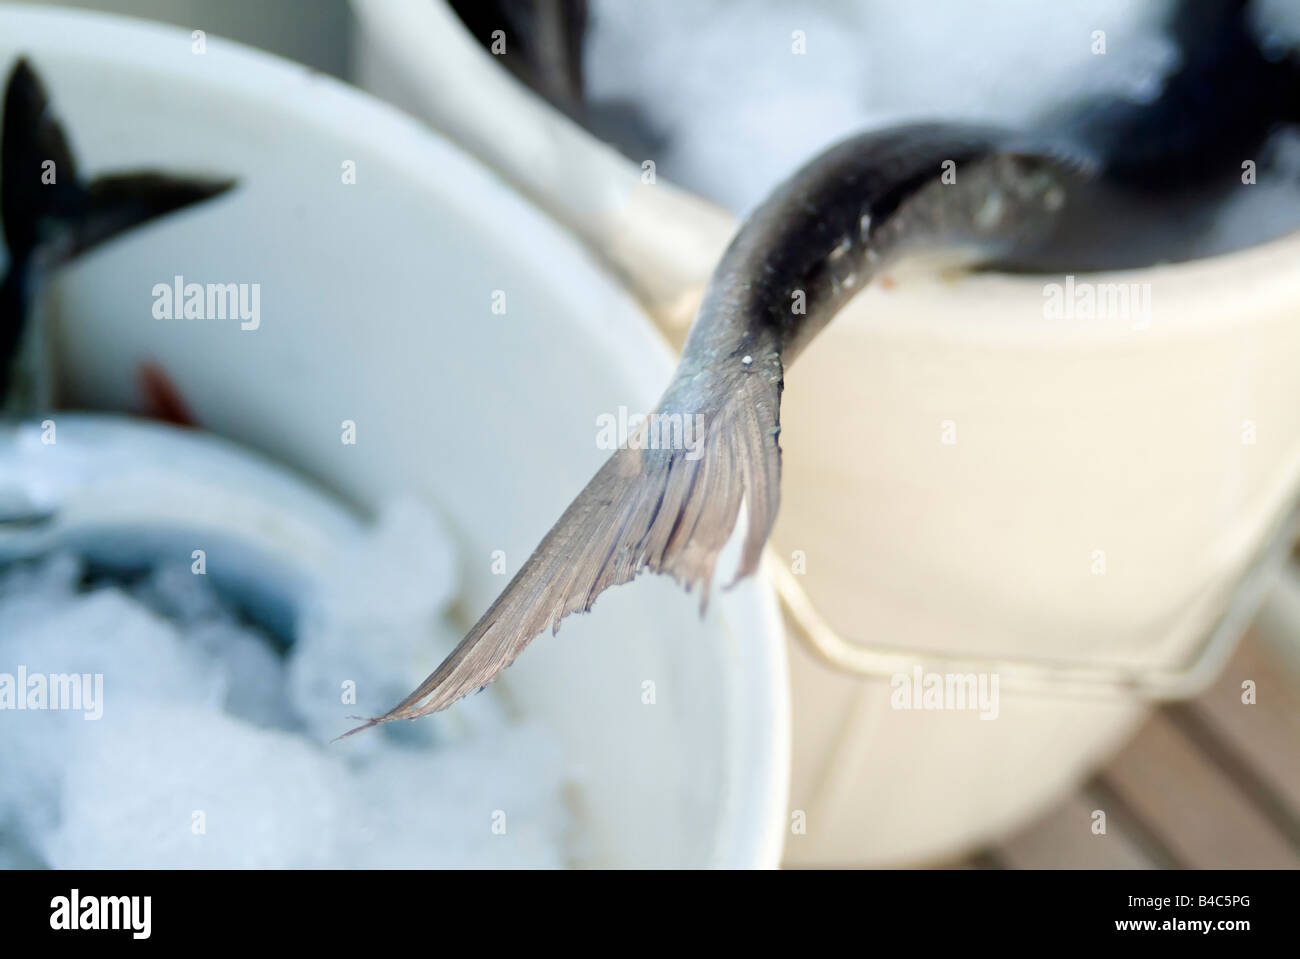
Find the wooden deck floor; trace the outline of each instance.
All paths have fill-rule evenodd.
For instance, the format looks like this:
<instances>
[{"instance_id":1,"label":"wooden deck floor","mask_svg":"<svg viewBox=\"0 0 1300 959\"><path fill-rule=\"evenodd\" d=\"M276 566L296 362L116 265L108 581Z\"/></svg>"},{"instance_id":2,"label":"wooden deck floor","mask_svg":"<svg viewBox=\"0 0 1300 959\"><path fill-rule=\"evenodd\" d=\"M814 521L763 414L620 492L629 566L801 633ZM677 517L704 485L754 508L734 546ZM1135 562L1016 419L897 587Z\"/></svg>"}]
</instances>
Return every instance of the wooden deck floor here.
<instances>
[{"instance_id":1,"label":"wooden deck floor","mask_svg":"<svg viewBox=\"0 0 1300 959\"><path fill-rule=\"evenodd\" d=\"M1300 868L1300 671L1292 650L1249 633L1216 683L1197 699L1162 708L1105 770L1065 801L1006 842L981 852L964 865L984 868L1196 868L1201 867ZM1243 704L1243 681L1254 680L1256 704ZM1106 812L1106 834L1093 834L1095 810Z\"/></svg>"}]
</instances>

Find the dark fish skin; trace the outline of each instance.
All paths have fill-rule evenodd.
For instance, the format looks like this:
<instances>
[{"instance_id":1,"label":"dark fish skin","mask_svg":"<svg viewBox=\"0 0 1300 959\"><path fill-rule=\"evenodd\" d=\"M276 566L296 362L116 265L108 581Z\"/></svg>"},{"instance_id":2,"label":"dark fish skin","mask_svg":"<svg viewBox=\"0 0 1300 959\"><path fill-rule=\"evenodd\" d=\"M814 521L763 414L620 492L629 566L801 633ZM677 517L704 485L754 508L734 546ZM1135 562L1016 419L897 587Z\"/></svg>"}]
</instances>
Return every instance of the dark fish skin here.
<instances>
[{"instance_id":1,"label":"dark fish skin","mask_svg":"<svg viewBox=\"0 0 1300 959\"><path fill-rule=\"evenodd\" d=\"M39 76L26 59L19 59L12 69L5 89L3 127L0 136L0 217L9 258L8 268L0 284L0 397L11 400L33 289L40 275L117 236L160 217L224 193L235 184L231 179L182 178L149 171L104 175L86 182L79 176L76 159ZM55 183L43 183L46 161L54 161Z\"/></svg>"},{"instance_id":2,"label":"dark fish skin","mask_svg":"<svg viewBox=\"0 0 1300 959\"><path fill-rule=\"evenodd\" d=\"M1098 175L1074 199L1075 212L1045 243L1013 263L999 265L1029 272L1086 271L1133 268L1205 257L1268 241L1300 227L1300 191L1291 177L1275 175L1271 147L1278 133L1300 124L1300 52L1263 39L1251 22L1257 5L1247 0L1184 0L1172 6L1165 30L1177 49L1177 61L1149 102L1117 96L1093 97L1041 120L1044 135L1094 156ZM1270 220L1230 237L1216 229L1225 205L1238 198L1243 185L1242 162L1258 161L1258 182L1249 189L1269 195Z\"/></svg>"},{"instance_id":3,"label":"dark fish skin","mask_svg":"<svg viewBox=\"0 0 1300 959\"><path fill-rule=\"evenodd\" d=\"M442 710L491 681L548 625L556 632L564 615L589 609L603 589L629 581L644 570L670 575L689 590L699 583L705 603L718 555L735 528L743 500L748 522L736 578L754 572L778 511L780 474L779 411L785 365L888 263L914 249L957 248L975 260L997 259L1036 242L1063 212L1074 184L1089 176L1087 165L1033 146L1015 134L973 126L926 124L875 132L845 141L817 157L777 189L742 225L712 276L674 377L657 412L705 417L704 453L693 459L686 449L645 449L645 428L598 471L468 635L425 682L393 710L353 730ZM791 310L797 292L806 296L806 313ZM948 160L955 180L945 184L943 174Z\"/></svg>"},{"instance_id":4,"label":"dark fish skin","mask_svg":"<svg viewBox=\"0 0 1300 959\"><path fill-rule=\"evenodd\" d=\"M1158 96L1148 104L1111 96L1088 101L1055 122L1063 135L1087 145L1101 157L1100 178L1115 185L1158 194L1217 182L1226 187L1240 184L1240 160L1259 155L1265 140L1278 125L1300 123L1300 53L1290 50L1265 51L1252 31L1248 16L1255 5L1249 0L1183 0L1172 8L1165 30L1178 49L1178 64L1164 80Z\"/></svg>"},{"instance_id":5,"label":"dark fish skin","mask_svg":"<svg viewBox=\"0 0 1300 959\"><path fill-rule=\"evenodd\" d=\"M484 49L492 50L494 32L500 30L506 34L506 53L498 58L512 73L555 105L571 115L580 115L583 107L583 43L588 21L588 0L450 0L450 6Z\"/></svg>"},{"instance_id":6,"label":"dark fish skin","mask_svg":"<svg viewBox=\"0 0 1300 959\"><path fill-rule=\"evenodd\" d=\"M720 341L742 354L750 343L717 336L719 316L746 316L746 337L773 332L788 362L878 271L884 262L910 250L937 246L970 251L977 260L997 259L1031 247L1056 223L1073 187L1092 175L1089 157L1068 154L1010 131L950 123L922 123L858 135L829 148L776 189L751 215L726 250L712 278L684 350L685 355L717 355ZM797 315L790 309L794 290L806 293L807 315ZM952 163L954 183L942 182L943 164Z\"/></svg>"}]
</instances>

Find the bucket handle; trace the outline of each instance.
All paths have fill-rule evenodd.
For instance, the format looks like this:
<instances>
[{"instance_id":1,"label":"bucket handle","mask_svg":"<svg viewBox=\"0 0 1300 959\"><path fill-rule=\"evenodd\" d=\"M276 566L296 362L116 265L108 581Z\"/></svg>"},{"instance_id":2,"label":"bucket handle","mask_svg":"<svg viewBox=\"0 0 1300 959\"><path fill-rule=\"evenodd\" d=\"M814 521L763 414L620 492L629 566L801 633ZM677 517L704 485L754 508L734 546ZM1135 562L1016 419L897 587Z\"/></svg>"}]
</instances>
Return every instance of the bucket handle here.
<instances>
[{"instance_id":1,"label":"bucket handle","mask_svg":"<svg viewBox=\"0 0 1300 959\"><path fill-rule=\"evenodd\" d=\"M853 642L842 636L823 619L805 590L770 546L764 554L764 572L774 587L791 634L818 659L837 672L862 679L885 679L910 672L919 665L928 672L998 674L1000 688L1035 695L1099 699L1131 699L1170 701L1191 698L1204 691L1225 666L1239 640L1274 590L1300 597L1300 574L1286 563L1300 535L1300 503L1295 503L1271 531L1267 544L1243 574L1223 615L1185 662L1176 666L1103 664L1010 657L973 657Z\"/></svg>"}]
</instances>

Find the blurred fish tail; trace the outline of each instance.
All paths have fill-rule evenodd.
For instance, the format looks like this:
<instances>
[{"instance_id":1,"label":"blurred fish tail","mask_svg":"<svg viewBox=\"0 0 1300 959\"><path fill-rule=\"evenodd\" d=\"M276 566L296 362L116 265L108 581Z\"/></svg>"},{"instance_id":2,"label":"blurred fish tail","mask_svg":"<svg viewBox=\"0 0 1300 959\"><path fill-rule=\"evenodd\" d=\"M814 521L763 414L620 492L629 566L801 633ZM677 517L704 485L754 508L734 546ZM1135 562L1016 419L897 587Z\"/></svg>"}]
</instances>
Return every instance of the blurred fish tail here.
<instances>
[{"instance_id":1,"label":"blurred fish tail","mask_svg":"<svg viewBox=\"0 0 1300 959\"><path fill-rule=\"evenodd\" d=\"M235 184L231 179L182 178L148 171L101 176L86 183L81 177L65 132L53 110L45 86L29 62L21 57L11 70L5 90L3 124L0 134L0 216L8 258L7 270L0 282L0 398L7 397L13 385L16 361L21 352L36 272L54 268L137 226L225 192Z\"/></svg>"}]
</instances>

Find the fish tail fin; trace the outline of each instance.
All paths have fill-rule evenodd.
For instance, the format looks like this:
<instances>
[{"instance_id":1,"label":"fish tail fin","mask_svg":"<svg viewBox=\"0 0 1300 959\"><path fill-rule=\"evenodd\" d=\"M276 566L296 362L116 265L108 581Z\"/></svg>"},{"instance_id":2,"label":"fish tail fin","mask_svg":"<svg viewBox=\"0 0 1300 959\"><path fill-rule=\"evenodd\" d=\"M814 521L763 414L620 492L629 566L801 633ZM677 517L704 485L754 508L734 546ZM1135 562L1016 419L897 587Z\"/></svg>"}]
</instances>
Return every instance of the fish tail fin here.
<instances>
[{"instance_id":1,"label":"fish tail fin","mask_svg":"<svg viewBox=\"0 0 1300 959\"><path fill-rule=\"evenodd\" d=\"M3 128L0 138L0 215L11 263L25 263L43 243L57 243L62 259L68 259L138 225L223 193L235 184L231 178L183 178L152 172L102 176L86 184L79 176L76 160L40 77L25 58L20 58L11 71L5 91Z\"/></svg>"},{"instance_id":2,"label":"fish tail fin","mask_svg":"<svg viewBox=\"0 0 1300 959\"><path fill-rule=\"evenodd\" d=\"M10 72L5 89L0 134L0 219L9 261L6 274L0 281L0 398L7 398L18 375L14 369L23 345L33 264L54 267L136 226L225 192L235 184L231 179L181 178L150 172L103 176L86 184L79 175L76 160L41 79L27 59L19 58Z\"/></svg>"},{"instance_id":3,"label":"fish tail fin","mask_svg":"<svg viewBox=\"0 0 1300 959\"><path fill-rule=\"evenodd\" d=\"M76 166L62 129L52 114L44 87L28 60L20 58L11 70L5 88L3 104L3 124L0 128L0 221L9 262L0 283L0 409L6 408L15 380L21 378L17 360L24 331L30 284L29 268L41 237L41 223L49 221L52 211L75 206Z\"/></svg>"},{"instance_id":4,"label":"fish tail fin","mask_svg":"<svg viewBox=\"0 0 1300 959\"><path fill-rule=\"evenodd\" d=\"M236 185L233 179L180 177L149 171L108 175L95 178L85 186L77 206L69 212L62 224L71 237L64 256L66 261L140 225L224 193Z\"/></svg>"},{"instance_id":5,"label":"fish tail fin","mask_svg":"<svg viewBox=\"0 0 1300 959\"><path fill-rule=\"evenodd\" d=\"M25 263L32 255L41 239L41 223L79 206L77 167L61 125L54 115L43 83L28 61L21 57L11 70L5 89L3 127L0 131L0 218L11 265Z\"/></svg>"},{"instance_id":6,"label":"fish tail fin","mask_svg":"<svg viewBox=\"0 0 1300 959\"><path fill-rule=\"evenodd\" d=\"M688 589L701 586L701 612L705 609L717 559L735 529L742 501L746 504L747 528L734 580L756 571L779 504L780 453L779 442L780 359L773 354L777 375L764 375L740 366L719 387L713 413L688 414L704 426L702 440L681 448L640 448L653 441L657 423L676 438L677 416L683 417L681 436L685 439L687 414L662 409L656 413L667 420L647 419L625 447L616 451L575 499L489 609L456 648L420 686L392 710L343 735L396 719L412 719L447 708L464 696L490 683L546 627L557 633L564 616L590 610L600 592L629 581L645 570L670 576Z\"/></svg>"}]
</instances>

